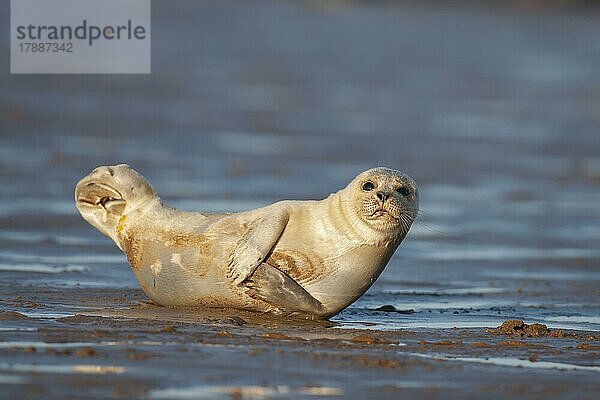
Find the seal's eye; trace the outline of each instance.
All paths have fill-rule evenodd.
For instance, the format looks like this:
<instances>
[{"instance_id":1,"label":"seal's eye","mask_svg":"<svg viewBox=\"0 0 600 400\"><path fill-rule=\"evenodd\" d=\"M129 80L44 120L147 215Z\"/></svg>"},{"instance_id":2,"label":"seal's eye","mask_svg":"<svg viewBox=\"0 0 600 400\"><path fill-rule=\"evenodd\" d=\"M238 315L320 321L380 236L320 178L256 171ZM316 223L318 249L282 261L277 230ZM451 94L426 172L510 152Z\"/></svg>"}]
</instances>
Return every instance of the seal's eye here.
<instances>
[{"instance_id":1,"label":"seal's eye","mask_svg":"<svg viewBox=\"0 0 600 400\"><path fill-rule=\"evenodd\" d=\"M403 186L397 189L397 192L403 196L408 196L410 194L410 190L407 188Z\"/></svg>"},{"instance_id":2,"label":"seal's eye","mask_svg":"<svg viewBox=\"0 0 600 400\"><path fill-rule=\"evenodd\" d=\"M369 180L362 185L362 190L365 191L370 191L374 189L375 188L375 184Z\"/></svg>"}]
</instances>

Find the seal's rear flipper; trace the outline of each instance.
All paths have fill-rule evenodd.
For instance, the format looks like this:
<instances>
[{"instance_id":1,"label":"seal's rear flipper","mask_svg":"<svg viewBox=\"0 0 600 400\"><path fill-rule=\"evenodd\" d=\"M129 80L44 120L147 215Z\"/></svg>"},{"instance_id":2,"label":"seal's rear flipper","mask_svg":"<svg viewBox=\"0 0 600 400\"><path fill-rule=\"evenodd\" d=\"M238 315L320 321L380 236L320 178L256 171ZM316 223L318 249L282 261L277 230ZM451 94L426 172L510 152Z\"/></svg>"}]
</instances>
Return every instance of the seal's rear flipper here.
<instances>
[{"instance_id":1,"label":"seal's rear flipper","mask_svg":"<svg viewBox=\"0 0 600 400\"><path fill-rule=\"evenodd\" d=\"M256 299L259 299L271 304L286 313L292 313L309 314L313 316L323 317L327 316L323 305L294 280L286 274L278 269L266 263L261 263L254 273L244 283L248 288L247 294Z\"/></svg>"},{"instance_id":2,"label":"seal's rear flipper","mask_svg":"<svg viewBox=\"0 0 600 400\"><path fill-rule=\"evenodd\" d=\"M75 196L76 206L83 218L104 234L112 239L120 247L117 237L117 225L122 219L125 213L140 207L151 199L157 198L154 191L145 179L127 165L121 164L114 166L102 166L97 168L77 183L75 190Z\"/></svg>"}]
</instances>

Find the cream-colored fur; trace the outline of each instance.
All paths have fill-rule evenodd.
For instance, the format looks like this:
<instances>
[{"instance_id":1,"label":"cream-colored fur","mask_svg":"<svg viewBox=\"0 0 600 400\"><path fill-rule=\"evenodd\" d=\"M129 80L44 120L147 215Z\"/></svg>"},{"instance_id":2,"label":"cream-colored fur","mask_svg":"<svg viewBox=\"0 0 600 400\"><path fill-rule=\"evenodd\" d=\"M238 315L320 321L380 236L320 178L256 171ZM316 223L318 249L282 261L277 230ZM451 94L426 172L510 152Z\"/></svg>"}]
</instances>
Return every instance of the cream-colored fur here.
<instances>
[{"instance_id":1,"label":"cream-colored fur","mask_svg":"<svg viewBox=\"0 0 600 400\"><path fill-rule=\"evenodd\" d=\"M161 305L197 305L215 307L233 307L261 311L279 311L278 303L254 295L248 286L258 266L264 263L285 273L324 306L316 314L327 317L337 313L361 296L375 281L410 228L418 210L418 190L413 180L400 172L385 168L376 168L363 172L343 189L321 201L282 201L259 209L229 214L208 214L179 211L163 205L153 189L143 177L128 166L122 165L99 167L77 184L75 195L77 207L83 218L113 240L126 255L143 289L152 300Z\"/></svg>"}]
</instances>

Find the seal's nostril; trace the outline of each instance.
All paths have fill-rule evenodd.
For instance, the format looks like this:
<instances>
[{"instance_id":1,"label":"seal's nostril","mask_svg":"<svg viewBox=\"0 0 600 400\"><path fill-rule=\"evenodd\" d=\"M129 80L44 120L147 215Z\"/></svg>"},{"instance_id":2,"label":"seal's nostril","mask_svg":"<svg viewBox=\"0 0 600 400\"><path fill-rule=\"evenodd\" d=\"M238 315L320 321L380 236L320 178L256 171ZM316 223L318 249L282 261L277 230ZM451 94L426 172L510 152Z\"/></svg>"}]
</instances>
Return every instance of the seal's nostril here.
<instances>
[{"instance_id":1,"label":"seal's nostril","mask_svg":"<svg viewBox=\"0 0 600 400\"><path fill-rule=\"evenodd\" d=\"M385 201L389 198L389 194L384 192L377 192L376 195L379 200L383 202Z\"/></svg>"}]
</instances>

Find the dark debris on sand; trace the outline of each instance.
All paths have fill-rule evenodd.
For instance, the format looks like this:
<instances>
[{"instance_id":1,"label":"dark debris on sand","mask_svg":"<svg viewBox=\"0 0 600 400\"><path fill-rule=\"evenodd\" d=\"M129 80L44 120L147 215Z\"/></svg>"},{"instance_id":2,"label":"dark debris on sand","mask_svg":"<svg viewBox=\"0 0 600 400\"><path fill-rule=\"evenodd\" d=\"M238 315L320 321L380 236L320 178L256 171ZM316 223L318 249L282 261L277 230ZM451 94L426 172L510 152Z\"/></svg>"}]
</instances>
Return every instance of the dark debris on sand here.
<instances>
[{"instance_id":1,"label":"dark debris on sand","mask_svg":"<svg viewBox=\"0 0 600 400\"><path fill-rule=\"evenodd\" d=\"M562 330L550 330L546 325L537 323L533 324L527 324L522 320L506 320L498 328L487 328L486 333L498 335L503 335L523 337L573 337L574 333L566 332Z\"/></svg>"}]
</instances>

